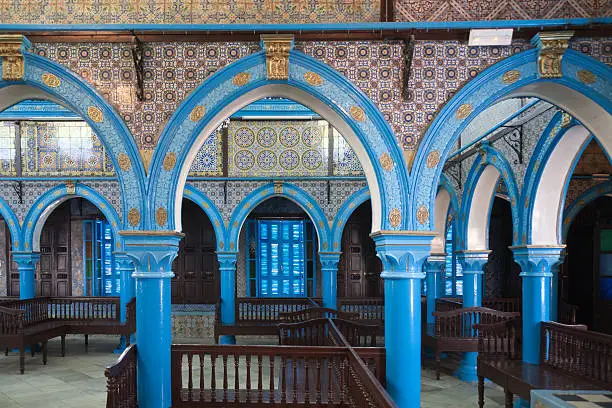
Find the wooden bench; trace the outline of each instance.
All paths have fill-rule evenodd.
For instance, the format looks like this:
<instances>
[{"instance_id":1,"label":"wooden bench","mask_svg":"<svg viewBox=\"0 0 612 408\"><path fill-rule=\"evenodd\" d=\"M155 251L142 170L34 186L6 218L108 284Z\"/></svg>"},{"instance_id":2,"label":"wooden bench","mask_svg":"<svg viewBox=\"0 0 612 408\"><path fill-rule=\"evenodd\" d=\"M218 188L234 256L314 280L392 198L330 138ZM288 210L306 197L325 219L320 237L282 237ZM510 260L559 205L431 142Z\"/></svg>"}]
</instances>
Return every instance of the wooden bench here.
<instances>
[{"instance_id":1,"label":"wooden bench","mask_svg":"<svg viewBox=\"0 0 612 408\"><path fill-rule=\"evenodd\" d=\"M496 324L482 324L477 326L479 337L478 378L478 403L480 408L484 407L484 379L486 378L505 389L505 407L510 408L513 404L513 396L517 395L524 400L530 400L530 390L535 389L568 390L612 390L612 336L590 331L583 325L568 325L552 322L541 322L541 338L540 365L522 362L520 348L520 321L509 321Z\"/></svg>"},{"instance_id":2,"label":"wooden bench","mask_svg":"<svg viewBox=\"0 0 612 408\"><path fill-rule=\"evenodd\" d=\"M330 336L336 332L341 334L341 337L352 347L377 347L377 336L384 335L384 329L382 326L359 323L354 321L335 318L324 317L298 322L278 323L279 333L279 344L284 345L317 346L328 346L341 345Z\"/></svg>"},{"instance_id":3,"label":"wooden bench","mask_svg":"<svg viewBox=\"0 0 612 408\"><path fill-rule=\"evenodd\" d=\"M84 334L86 349L88 341L88 335L95 334L115 334L125 336L129 345L131 334L135 332L135 317L136 311L135 298L127 304L127 318L125 324L120 321L120 306L118 298L100 297L41 297L30 299L5 302L0 307L0 347L5 347L8 356L8 350L14 348L19 349L20 357L20 373L23 374L25 362L25 350L27 346L31 346L33 355L36 344L42 343L43 365L47 363L47 340L57 337L61 337L61 354L65 357L65 334Z\"/></svg>"},{"instance_id":4,"label":"wooden bench","mask_svg":"<svg viewBox=\"0 0 612 408\"><path fill-rule=\"evenodd\" d=\"M359 320L367 323L380 325L384 324L384 297L364 297L362 298L338 298L337 302L339 311L344 312L353 312L359 314Z\"/></svg>"},{"instance_id":5,"label":"wooden bench","mask_svg":"<svg viewBox=\"0 0 612 408\"><path fill-rule=\"evenodd\" d=\"M219 302L215 310L215 319L214 334L217 344L221 335L269 335L274 336L278 334L279 313L285 313L296 312L315 307L321 307L317 299L307 298L237 298L235 305L235 318L236 320L234 325L223 325L221 321L221 307Z\"/></svg>"},{"instance_id":6,"label":"wooden bench","mask_svg":"<svg viewBox=\"0 0 612 408\"><path fill-rule=\"evenodd\" d=\"M312 307L294 312L282 312L278 314L279 321L284 322L300 322L308 320L328 317L348 320L359 319L359 313L355 312L343 312L333 309L321 307Z\"/></svg>"},{"instance_id":7,"label":"wooden bench","mask_svg":"<svg viewBox=\"0 0 612 408\"><path fill-rule=\"evenodd\" d=\"M469 308L461 308L442 312L438 311L433 313L435 320L433 332L429 330L423 334L422 341L424 346L429 347L435 351L436 367L436 378L440 380L440 366L441 354L445 352L478 352L478 336L477 332L474 328L474 324L493 323L517 318L521 315L516 312L503 312L483 307L471 307Z\"/></svg>"}]
</instances>

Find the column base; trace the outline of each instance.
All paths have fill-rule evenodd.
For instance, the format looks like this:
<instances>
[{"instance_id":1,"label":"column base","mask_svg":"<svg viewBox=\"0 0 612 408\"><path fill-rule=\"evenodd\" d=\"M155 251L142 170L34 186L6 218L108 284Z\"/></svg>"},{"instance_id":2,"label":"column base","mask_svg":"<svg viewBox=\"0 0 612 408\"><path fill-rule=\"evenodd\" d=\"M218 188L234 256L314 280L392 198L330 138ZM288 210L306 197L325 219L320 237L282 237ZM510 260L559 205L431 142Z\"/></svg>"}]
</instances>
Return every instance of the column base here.
<instances>
[{"instance_id":1,"label":"column base","mask_svg":"<svg viewBox=\"0 0 612 408\"><path fill-rule=\"evenodd\" d=\"M236 343L236 339L234 335L221 335L219 338L219 344L231 345L235 345Z\"/></svg>"},{"instance_id":2,"label":"column base","mask_svg":"<svg viewBox=\"0 0 612 408\"><path fill-rule=\"evenodd\" d=\"M468 382L477 382L477 358L478 352L465 352L459 367L455 372L454 375L463 381Z\"/></svg>"}]
</instances>

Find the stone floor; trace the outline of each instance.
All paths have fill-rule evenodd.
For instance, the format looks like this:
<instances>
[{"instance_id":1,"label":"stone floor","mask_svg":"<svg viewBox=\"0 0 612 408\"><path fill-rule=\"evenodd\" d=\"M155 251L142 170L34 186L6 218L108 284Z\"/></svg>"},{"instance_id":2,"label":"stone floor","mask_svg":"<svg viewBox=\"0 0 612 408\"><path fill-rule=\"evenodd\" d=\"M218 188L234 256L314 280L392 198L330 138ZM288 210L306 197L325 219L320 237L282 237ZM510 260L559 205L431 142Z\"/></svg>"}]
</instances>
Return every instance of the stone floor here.
<instances>
[{"instance_id":1,"label":"stone floor","mask_svg":"<svg viewBox=\"0 0 612 408\"><path fill-rule=\"evenodd\" d=\"M117 344L117 338L108 336L90 336L89 351L85 353L82 336L67 336L67 357L60 357L60 339L49 341L49 351L48 364L44 367L40 354L26 357L25 375L18 375L18 357L16 353L10 353L8 357L0 354L0 408L104 407L106 399L104 369L106 365L113 362L117 357L113 352ZM449 358L443 362L443 370L440 382L436 380L432 362L426 359L422 373L422 407L433 408L453 407L458 408L477 406L476 385L462 382L451 375L457 364L457 359ZM485 408L503 407L503 393L496 385L487 384ZM242 344L260 344L267 342L263 338L243 338L238 341ZM175 342L193 343L193 340L175 339Z\"/></svg>"}]
</instances>

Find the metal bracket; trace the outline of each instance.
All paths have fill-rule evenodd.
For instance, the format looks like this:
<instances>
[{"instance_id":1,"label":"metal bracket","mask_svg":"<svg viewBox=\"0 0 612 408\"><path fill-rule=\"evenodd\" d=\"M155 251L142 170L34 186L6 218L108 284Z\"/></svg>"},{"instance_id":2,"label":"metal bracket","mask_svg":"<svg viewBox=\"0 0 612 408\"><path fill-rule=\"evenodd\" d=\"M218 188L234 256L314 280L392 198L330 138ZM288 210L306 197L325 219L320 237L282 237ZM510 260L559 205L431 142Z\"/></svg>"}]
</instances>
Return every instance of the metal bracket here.
<instances>
[{"instance_id":1,"label":"metal bracket","mask_svg":"<svg viewBox=\"0 0 612 408\"><path fill-rule=\"evenodd\" d=\"M501 139L517 154L517 160L514 161L514 164L523 164L523 140L522 127L513 127L513 130L505 135Z\"/></svg>"},{"instance_id":2,"label":"metal bracket","mask_svg":"<svg viewBox=\"0 0 612 408\"><path fill-rule=\"evenodd\" d=\"M16 195L17 195L19 204L23 204L24 203L23 198L23 182L20 180L19 180L12 186Z\"/></svg>"},{"instance_id":3,"label":"metal bracket","mask_svg":"<svg viewBox=\"0 0 612 408\"><path fill-rule=\"evenodd\" d=\"M414 55L415 39L414 35L410 35L410 37L404 40L404 71L403 80L402 96L405 101L408 99L410 74L413 57Z\"/></svg>"},{"instance_id":4,"label":"metal bracket","mask_svg":"<svg viewBox=\"0 0 612 408\"><path fill-rule=\"evenodd\" d=\"M461 188L462 190L462 161L456 161L458 162L451 163L446 167L444 169L448 174L457 184L460 190Z\"/></svg>"},{"instance_id":5,"label":"metal bracket","mask_svg":"<svg viewBox=\"0 0 612 408\"><path fill-rule=\"evenodd\" d=\"M131 46L132 57L133 57L137 85L136 90L136 95L139 101L144 101L144 73L143 60L144 48L143 44L133 32L133 38Z\"/></svg>"}]
</instances>

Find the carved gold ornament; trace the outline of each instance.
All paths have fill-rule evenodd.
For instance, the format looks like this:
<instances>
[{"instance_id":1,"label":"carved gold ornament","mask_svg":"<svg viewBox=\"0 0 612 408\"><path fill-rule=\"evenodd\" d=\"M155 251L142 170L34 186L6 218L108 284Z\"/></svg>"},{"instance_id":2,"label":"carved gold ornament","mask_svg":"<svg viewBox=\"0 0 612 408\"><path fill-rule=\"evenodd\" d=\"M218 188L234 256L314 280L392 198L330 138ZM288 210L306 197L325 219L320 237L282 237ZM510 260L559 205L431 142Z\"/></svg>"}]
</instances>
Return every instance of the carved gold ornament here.
<instances>
[{"instance_id":1,"label":"carved gold ornament","mask_svg":"<svg viewBox=\"0 0 612 408\"><path fill-rule=\"evenodd\" d=\"M25 71L25 64L22 50L24 45L28 46L29 42L22 34L4 34L0 36L0 57L2 57L2 80L11 81L23 80Z\"/></svg>"},{"instance_id":2,"label":"carved gold ornament","mask_svg":"<svg viewBox=\"0 0 612 408\"><path fill-rule=\"evenodd\" d=\"M400 225L402 217L400 212L397 208L393 208L390 213L389 216L389 221L392 227L396 228Z\"/></svg>"},{"instance_id":3,"label":"carved gold ornament","mask_svg":"<svg viewBox=\"0 0 612 408\"><path fill-rule=\"evenodd\" d=\"M156 210L155 215L155 219L158 226L163 227L166 225L167 219L167 212L165 208L164 207L160 207Z\"/></svg>"},{"instance_id":4,"label":"carved gold ornament","mask_svg":"<svg viewBox=\"0 0 612 408\"><path fill-rule=\"evenodd\" d=\"M250 80L251 76L251 74L247 72L242 72L240 73L239 73L233 78L232 83L237 86L243 86L247 84Z\"/></svg>"},{"instance_id":5,"label":"carved gold ornament","mask_svg":"<svg viewBox=\"0 0 612 408\"><path fill-rule=\"evenodd\" d=\"M388 153L384 153L380 156L379 160L381 165L383 169L387 171L391 171L392 170L394 166L394 162L390 155Z\"/></svg>"},{"instance_id":6,"label":"carved gold ornament","mask_svg":"<svg viewBox=\"0 0 612 408\"><path fill-rule=\"evenodd\" d=\"M74 181L66 181L65 184L66 188L66 192L68 195L72 195L76 194L76 186Z\"/></svg>"},{"instance_id":7,"label":"carved gold ornament","mask_svg":"<svg viewBox=\"0 0 612 408\"><path fill-rule=\"evenodd\" d=\"M520 78L521 74L519 70L510 70L503 74L502 79L502 83L507 84L512 84L516 82Z\"/></svg>"},{"instance_id":8,"label":"carved gold ornament","mask_svg":"<svg viewBox=\"0 0 612 408\"><path fill-rule=\"evenodd\" d=\"M427 157L426 160L426 164L428 168L434 168L439 164L440 160L440 154L438 150L433 150L435 151L430 152Z\"/></svg>"},{"instance_id":9,"label":"carved gold ornament","mask_svg":"<svg viewBox=\"0 0 612 408\"><path fill-rule=\"evenodd\" d=\"M98 108L94 106L90 106L89 108L88 106L88 115L91 119L93 121L97 123L101 123L103 120L103 115L102 111Z\"/></svg>"},{"instance_id":10,"label":"carved gold ornament","mask_svg":"<svg viewBox=\"0 0 612 408\"><path fill-rule=\"evenodd\" d=\"M140 221L140 215L139 211L135 208L131 208L128 213L128 223L132 226L138 226L138 225Z\"/></svg>"},{"instance_id":11,"label":"carved gold ornament","mask_svg":"<svg viewBox=\"0 0 612 408\"><path fill-rule=\"evenodd\" d=\"M266 53L266 65L267 79L272 80L287 80L289 75L289 55L293 42L293 36L283 35L262 35L261 38L264 44Z\"/></svg>"},{"instance_id":12,"label":"carved gold ornament","mask_svg":"<svg viewBox=\"0 0 612 408\"><path fill-rule=\"evenodd\" d=\"M350 109L350 113L352 117L356 120L360 122L364 122L366 118L366 117L365 113L363 109L357 106L352 106Z\"/></svg>"},{"instance_id":13,"label":"carved gold ornament","mask_svg":"<svg viewBox=\"0 0 612 408\"><path fill-rule=\"evenodd\" d=\"M205 110L206 111L204 106L198 105L191 111L190 116L190 120L193 122L197 122L202 119L205 114Z\"/></svg>"},{"instance_id":14,"label":"carved gold ornament","mask_svg":"<svg viewBox=\"0 0 612 408\"><path fill-rule=\"evenodd\" d=\"M171 152L167 153L163 161L163 169L166 171L171 171L174 167L176 164L176 155L174 152Z\"/></svg>"},{"instance_id":15,"label":"carved gold ornament","mask_svg":"<svg viewBox=\"0 0 612 408\"><path fill-rule=\"evenodd\" d=\"M562 112L561 127L564 128L565 128L570 125L572 118L572 117L569 113L565 112Z\"/></svg>"},{"instance_id":16,"label":"carved gold ornament","mask_svg":"<svg viewBox=\"0 0 612 408\"><path fill-rule=\"evenodd\" d=\"M122 153L121 152L118 156L118 162L120 169L126 172L128 172L131 168L131 163L130 159L126 154Z\"/></svg>"},{"instance_id":17,"label":"carved gold ornament","mask_svg":"<svg viewBox=\"0 0 612 408\"><path fill-rule=\"evenodd\" d=\"M316 73L311 71L304 73L304 78L307 83L313 86L320 86L323 82L321 76Z\"/></svg>"},{"instance_id":18,"label":"carved gold ornament","mask_svg":"<svg viewBox=\"0 0 612 408\"><path fill-rule=\"evenodd\" d=\"M585 84L592 84L596 82L596 77L591 71L585 70L580 70L577 72L577 76L580 81L581 82Z\"/></svg>"},{"instance_id":19,"label":"carved gold ornament","mask_svg":"<svg viewBox=\"0 0 612 408\"><path fill-rule=\"evenodd\" d=\"M456 118L459 119L464 119L468 117L471 113L473 109L472 105L467 103L463 104L457 109L456 114Z\"/></svg>"},{"instance_id":20,"label":"carved gold ornament","mask_svg":"<svg viewBox=\"0 0 612 408\"><path fill-rule=\"evenodd\" d=\"M281 182L276 181L275 183L274 181L274 194L282 194L283 190L283 183Z\"/></svg>"},{"instance_id":21,"label":"carved gold ornament","mask_svg":"<svg viewBox=\"0 0 612 408\"><path fill-rule=\"evenodd\" d=\"M572 31L565 31L561 32L542 32L538 33L532 42L535 42L539 50L538 63L539 73L542 78L558 78L562 77L562 66L561 62L564 54L568 47L569 41L575 32Z\"/></svg>"},{"instance_id":22,"label":"carved gold ornament","mask_svg":"<svg viewBox=\"0 0 612 408\"><path fill-rule=\"evenodd\" d=\"M59 78L55 75L50 73L44 73L46 74L42 74L41 78L44 84L48 86L48 87L55 88L60 86L61 82Z\"/></svg>"},{"instance_id":23,"label":"carved gold ornament","mask_svg":"<svg viewBox=\"0 0 612 408\"><path fill-rule=\"evenodd\" d=\"M424 206L422 206L418 208L416 215L417 221L422 225L423 225L428 221L429 217L429 213L428 209Z\"/></svg>"}]
</instances>

